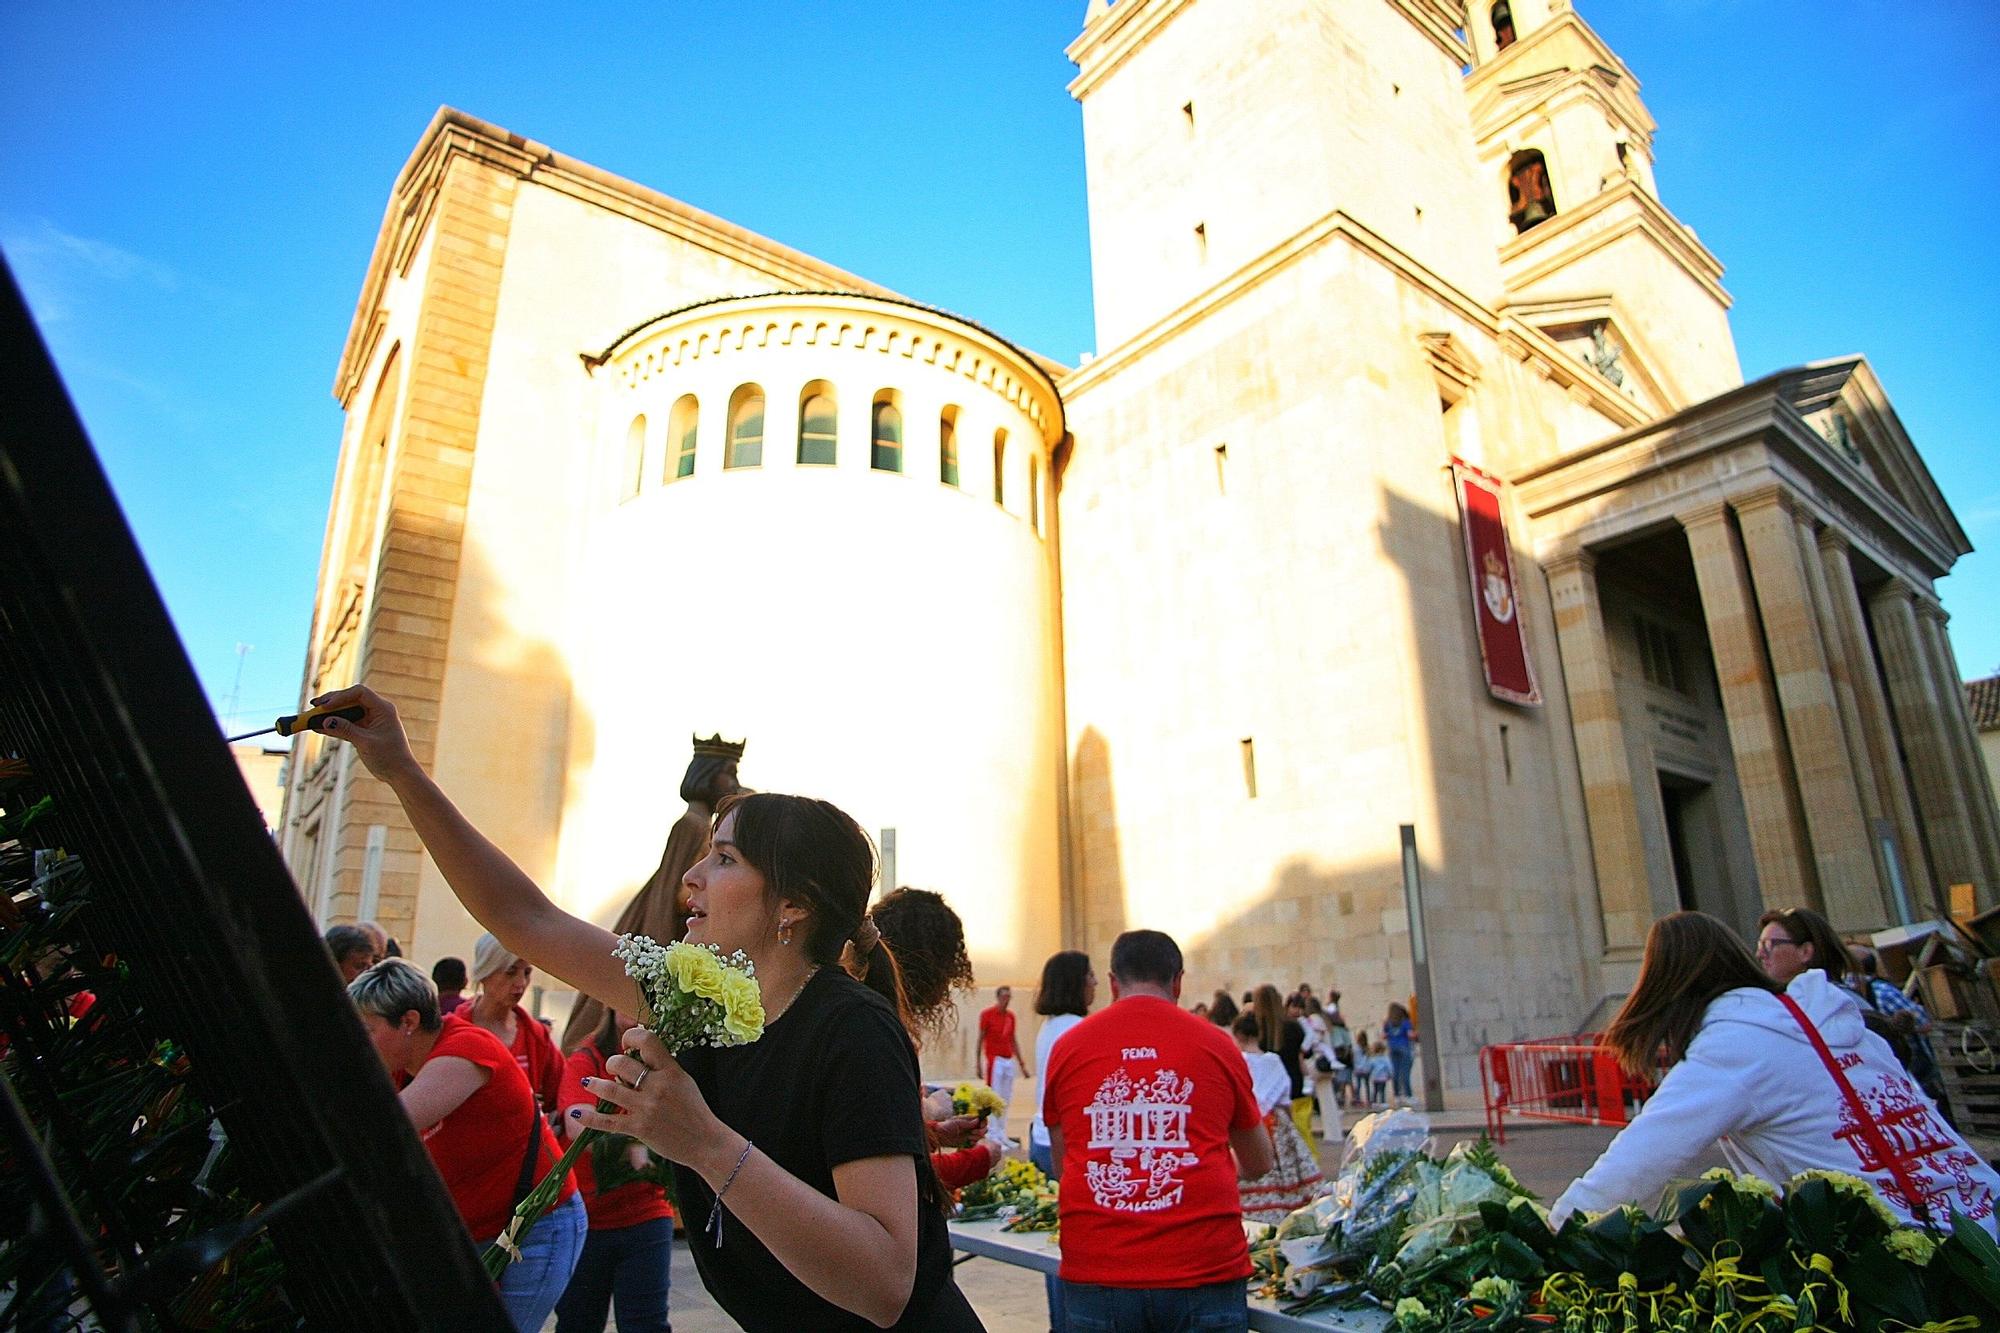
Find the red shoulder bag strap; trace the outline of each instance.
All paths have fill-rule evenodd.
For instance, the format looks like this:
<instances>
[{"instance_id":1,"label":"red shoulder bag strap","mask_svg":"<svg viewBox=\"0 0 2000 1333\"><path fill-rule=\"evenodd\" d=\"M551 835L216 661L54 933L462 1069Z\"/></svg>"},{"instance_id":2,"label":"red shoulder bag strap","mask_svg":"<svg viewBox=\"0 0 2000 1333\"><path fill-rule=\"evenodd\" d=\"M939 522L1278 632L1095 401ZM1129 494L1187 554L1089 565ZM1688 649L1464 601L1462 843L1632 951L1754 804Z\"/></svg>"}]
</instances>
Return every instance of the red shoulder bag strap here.
<instances>
[{"instance_id":1,"label":"red shoulder bag strap","mask_svg":"<svg viewBox=\"0 0 2000 1333\"><path fill-rule=\"evenodd\" d=\"M1775 996L1789 1011L1804 1033L1842 1094L1864 1139L1893 1176L1920 1223L1928 1228L1933 1226L1926 1200L1907 1168L1902 1157L1892 1151L1875 1119L1866 1107L1835 1059L1820 1033L1798 1004L1787 994L1779 993Z\"/></svg>"}]
</instances>

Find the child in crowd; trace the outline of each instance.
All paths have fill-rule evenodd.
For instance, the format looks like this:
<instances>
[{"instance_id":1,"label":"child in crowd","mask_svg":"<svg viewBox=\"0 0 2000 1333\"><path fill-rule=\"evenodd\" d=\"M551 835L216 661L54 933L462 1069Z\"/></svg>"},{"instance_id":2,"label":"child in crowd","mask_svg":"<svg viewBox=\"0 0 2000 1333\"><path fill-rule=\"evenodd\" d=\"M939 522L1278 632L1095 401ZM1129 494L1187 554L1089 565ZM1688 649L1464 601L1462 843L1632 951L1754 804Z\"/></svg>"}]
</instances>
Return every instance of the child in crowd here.
<instances>
[{"instance_id":1,"label":"child in crowd","mask_svg":"<svg viewBox=\"0 0 2000 1333\"><path fill-rule=\"evenodd\" d=\"M1373 1105L1382 1106L1388 1103L1387 1090L1392 1071L1392 1065L1385 1042L1379 1039L1372 1045L1369 1063L1369 1073Z\"/></svg>"}]
</instances>

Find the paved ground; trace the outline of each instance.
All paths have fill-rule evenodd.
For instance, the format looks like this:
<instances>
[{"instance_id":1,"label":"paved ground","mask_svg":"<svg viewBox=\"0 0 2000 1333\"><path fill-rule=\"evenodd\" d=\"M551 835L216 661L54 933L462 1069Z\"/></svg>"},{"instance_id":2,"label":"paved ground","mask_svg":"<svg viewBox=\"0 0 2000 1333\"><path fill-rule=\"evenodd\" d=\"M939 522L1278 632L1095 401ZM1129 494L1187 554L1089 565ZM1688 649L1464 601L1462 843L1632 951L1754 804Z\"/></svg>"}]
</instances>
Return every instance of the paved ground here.
<instances>
[{"instance_id":1,"label":"paved ground","mask_svg":"<svg viewBox=\"0 0 2000 1333\"><path fill-rule=\"evenodd\" d=\"M1590 1164L1614 1135L1613 1129L1527 1123L1511 1127L1501 1156L1528 1188L1550 1201ZM986 1259L974 1258L956 1268L958 1281L991 1333L1043 1333L1047 1328L1045 1293L1040 1275ZM727 1333L737 1326L716 1308L702 1288L683 1242L676 1244L669 1311L677 1333ZM1447 1115L1436 1118L1436 1139L1441 1151L1463 1139L1476 1139L1481 1131L1476 1116ZM1722 1163L1719 1153L1699 1168Z\"/></svg>"}]
</instances>

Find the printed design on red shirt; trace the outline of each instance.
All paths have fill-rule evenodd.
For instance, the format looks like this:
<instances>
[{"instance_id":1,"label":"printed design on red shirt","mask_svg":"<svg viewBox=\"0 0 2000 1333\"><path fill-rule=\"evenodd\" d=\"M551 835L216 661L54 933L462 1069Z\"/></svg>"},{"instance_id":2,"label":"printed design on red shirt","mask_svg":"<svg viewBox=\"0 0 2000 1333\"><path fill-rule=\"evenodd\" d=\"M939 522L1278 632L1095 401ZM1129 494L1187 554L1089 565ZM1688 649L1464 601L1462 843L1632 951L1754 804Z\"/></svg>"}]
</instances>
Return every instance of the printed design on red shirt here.
<instances>
[{"instance_id":1,"label":"printed design on red shirt","mask_svg":"<svg viewBox=\"0 0 2000 1333\"><path fill-rule=\"evenodd\" d=\"M1900 1074L1883 1074L1870 1086L1854 1089L1879 1130L1882 1141L1925 1197L1921 1202L1907 1198L1900 1182L1892 1178L1876 1182L1891 1201L1913 1216L1927 1211L1933 1217L1948 1217L1952 1207L1976 1220L1991 1216L1996 1205L1990 1191L1975 1174L1980 1160L1956 1142L1909 1080ZM1877 1152L1855 1117L1849 1100L1842 1098L1838 1107L1839 1126L1833 1135L1853 1149L1864 1172L1892 1173L1892 1165ZM1837 1058L1845 1073L1862 1064L1860 1055L1848 1052Z\"/></svg>"},{"instance_id":2,"label":"printed design on red shirt","mask_svg":"<svg viewBox=\"0 0 2000 1333\"><path fill-rule=\"evenodd\" d=\"M1144 1082L1134 1082L1121 1067L1105 1079L1085 1110L1091 1129L1088 1149L1109 1151L1109 1160L1090 1160L1086 1167L1086 1179L1096 1203L1103 1208L1127 1212L1153 1212L1176 1207L1185 1191L1179 1172L1200 1162L1191 1151L1188 1130L1195 1082L1170 1069L1162 1069ZM1157 1058L1151 1047L1126 1050L1126 1058Z\"/></svg>"}]
</instances>

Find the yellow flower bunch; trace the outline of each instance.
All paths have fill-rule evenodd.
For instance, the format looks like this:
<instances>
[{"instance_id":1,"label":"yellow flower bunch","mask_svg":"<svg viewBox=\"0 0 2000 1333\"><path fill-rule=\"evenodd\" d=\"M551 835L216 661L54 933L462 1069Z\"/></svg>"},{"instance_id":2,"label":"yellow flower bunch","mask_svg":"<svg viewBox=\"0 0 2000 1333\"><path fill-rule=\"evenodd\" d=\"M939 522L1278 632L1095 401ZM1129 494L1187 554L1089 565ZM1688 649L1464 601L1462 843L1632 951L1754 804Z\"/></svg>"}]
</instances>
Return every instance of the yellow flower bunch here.
<instances>
[{"instance_id":1,"label":"yellow flower bunch","mask_svg":"<svg viewBox=\"0 0 2000 1333\"><path fill-rule=\"evenodd\" d=\"M1747 1173L1740 1174L1718 1167L1705 1171L1699 1179L1706 1181L1719 1181L1727 1183L1740 1192L1757 1195L1776 1201L1780 1197L1777 1188L1761 1178Z\"/></svg>"},{"instance_id":2,"label":"yellow flower bunch","mask_svg":"<svg viewBox=\"0 0 2000 1333\"><path fill-rule=\"evenodd\" d=\"M984 1082L968 1080L958 1084L951 1095L955 1114L980 1116L1005 1115L1006 1103Z\"/></svg>"},{"instance_id":3,"label":"yellow flower bunch","mask_svg":"<svg viewBox=\"0 0 2000 1333\"><path fill-rule=\"evenodd\" d=\"M740 951L726 957L713 947L676 942L664 946L644 935L621 935L613 952L639 987L644 1001L644 1022L673 1055L696 1046L726 1047L747 1044L762 1036L765 1018L752 962ZM505 1231L481 1256L488 1275L497 1281L510 1262L520 1257L520 1242L529 1227L548 1211L579 1152L599 1135L596 1129L586 1129L572 1141L558 1162L517 1206ZM600 1112L614 1109L609 1102L599 1102Z\"/></svg>"},{"instance_id":4,"label":"yellow flower bunch","mask_svg":"<svg viewBox=\"0 0 2000 1333\"><path fill-rule=\"evenodd\" d=\"M757 1040L763 1032L764 1013L752 963L740 953L725 957L713 947L678 941L663 946L645 936L622 936L614 951L643 992L647 1008L646 1023L674 1054L693 1046L736 1046Z\"/></svg>"}]
</instances>

